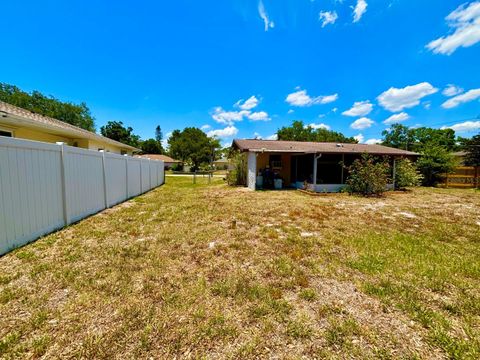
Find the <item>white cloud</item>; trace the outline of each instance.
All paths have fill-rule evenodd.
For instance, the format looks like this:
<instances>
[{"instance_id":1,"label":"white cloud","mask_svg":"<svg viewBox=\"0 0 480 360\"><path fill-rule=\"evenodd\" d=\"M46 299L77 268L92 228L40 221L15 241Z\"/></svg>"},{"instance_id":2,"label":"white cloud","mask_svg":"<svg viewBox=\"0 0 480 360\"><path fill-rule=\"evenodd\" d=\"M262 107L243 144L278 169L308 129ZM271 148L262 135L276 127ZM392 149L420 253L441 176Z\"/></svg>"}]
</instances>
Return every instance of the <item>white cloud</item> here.
<instances>
[{"instance_id":1,"label":"white cloud","mask_svg":"<svg viewBox=\"0 0 480 360\"><path fill-rule=\"evenodd\" d=\"M265 139L268 140L278 140L278 135L276 134L274 134L269 136Z\"/></svg>"},{"instance_id":2,"label":"white cloud","mask_svg":"<svg viewBox=\"0 0 480 360\"><path fill-rule=\"evenodd\" d=\"M168 141L171 136L172 136L172 132L168 132L164 137L162 140L162 145L164 149L167 149L169 145L168 146Z\"/></svg>"},{"instance_id":3,"label":"white cloud","mask_svg":"<svg viewBox=\"0 0 480 360\"><path fill-rule=\"evenodd\" d=\"M308 95L306 90L299 90L295 92L288 95L286 99L286 102L293 106L297 106L302 107L309 106L317 104L325 104L333 102L338 99L338 94L329 95L325 96L312 97Z\"/></svg>"},{"instance_id":4,"label":"white cloud","mask_svg":"<svg viewBox=\"0 0 480 360\"><path fill-rule=\"evenodd\" d=\"M207 134L210 137L214 137L225 138L237 136L238 130L236 127L232 126L227 126L226 128L209 131Z\"/></svg>"},{"instance_id":5,"label":"white cloud","mask_svg":"<svg viewBox=\"0 0 480 360\"><path fill-rule=\"evenodd\" d=\"M334 24L338 18L338 14L334 11L330 12L331 11L321 11L319 14L319 19L322 23L322 28L329 24Z\"/></svg>"},{"instance_id":6,"label":"white cloud","mask_svg":"<svg viewBox=\"0 0 480 360\"><path fill-rule=\"evenodd\" d=\"M361 101L359 102L355 102L352 108L342 113L343 115L355 117L368 115L373 109L373 104L370 103L370 101Z\"/></svg>"},{"instance_id":7,"label":"white cloud","mask_svg":"<svg viewBox=\"0 0 480 360\"><path fill-rule=\"evenodd\" d=\"M332 128L328 125L323 123L318 124L312 123L307 126L309 126L314 129L322 129L329 130Z\"/></svg>"},{"instance_id":8,"label":"white cloud","mask_svg":"<svg viewBox=\"0 0 480 360\"><path fill-rule=\"evenodd\" d=\"M262 137L258 132L254 132L253 137L254 139L258 139L261 140L262 138Z\"/></svg>"},{"instance_id":9,"label":"white cloud","mask_svg":"<svg viewBox=\"0 0 480 360\"><path fill-rule=\"evenodd\" d=\"M264 21L265 31L268 31L270 27L271 28L274 28L275 25L273 21L270 20L266 11L262 0L260 0L258 4L258 11L261 18Z\"/></svg>"},{"instance_id":10,"label":"white cloud","mask_svg":"<svg viewBox=\"0 0 480 360\"><path fill-rule=\"evenodd\" d=\"M470 90L463 94L459 95L456 96L449 99L445 102L442 105L443 108L448 109L454 108L463 103L469 102L477 99L480 98L480 88L478 89L474 89Z\"/></svg>"},{"instance_id":11,"label":"white cloud","mask_svg":"<svg viewBox=\"0 0 480 360\"><path fill-rule=\"evenodd\" d=\"M239 100L235 105L237 107L238 107L243 110L250 110L256 107L257 107L260 102L260 100L255 97L257 96L251 96L250 98L243 102L243 100Z\"/></svg>"},{"instance_id":12,"label":"white cloud","mask_svg":"<svg viewBox=\"0 0 480 360\"><path fill-rule=\"evenodd\" d=\"M371 127L374 123L375 122L370 119L365 117L362 117L362 118L355 120L350 126L352 129L361 130Z\"/></svg>"},{"instance_id":13,"label":"white cloud","mask_svg":"<svg viewBox=\"0 0 480 360\"><path fill-rule=\"evenodd\" d=\"M353 137L356 140L360 143L362 143L364 141L364 137L361 133Z\"/></svg>"},{"instance_id":14,"label":"white cloud","mask_svg":"<svg viewBox=\"0 0 480 360\"><path fill-rule=\"evenodd\" d=\"M206 124L202 126L201 125L201 130L207 130L211 128L211 126L207 124Z\"/></svg>"},{"instance_id":15,"label":"white cloud","mask_svg":"<svg viewBox=\"0 0 480 360\"><path fill-rule=\"evenodd\" d=\"M212 117L215 121L222 124L231 125L235 122L237 122L242 121L244 117L250 115L250 111L245 110L237 111L225 111L222 107L218 107L214 109L212 116Z\"/></svg>"},{"instance_id":16,"label":"white cloud","mask_svg":"<svg viewBox=\"0 0 480 360\"><path fill-rule=\"evenodd\" d=\"M288 114L290 114L294 113L294 110L293 109L289 109L288 112Z\"/></svg>"},{"instance_id":17,"label":"white cloud","mask_svg":"<svg viewBox=\"0 0 480 360\"><path fill-rule=\"evenodd\" d=\"M429 95L436 93L439 90L427 82L423 82L416 85L408 86L404 88L391 88L378 96L377 99L382 107L390 111L395 112L401 111L406 108L410 108L418 105L421 99Z\"/></svg>"},{"instance_id":18,"label":"white cloud","mask_svg":"<svg viewBox=\"0 0 480 360\"><path fill-rule=\"evenodd\" d=\"M451 34L437 39L427 44L427 48L437 54L443 54L450 55L460 47L469 47L480 41L480 1L475 1L468 4L466 3L460 6L446 17L447 24L454 32Z\"/></svg>"},{"instance_id":19,"label":"white cloud","mask_svg":"<svg viewBox=\"0 0 480 360\"><path fill-rule=\"evenodd\" d=\"M408 120L410 117L407 113L403 112L401 113L395 114L386 119L383 123L388 125L402 122Z\"/></svg>"},{"instance_id":20,"label":"white cloud","mask_svg":"<svg viewBox=\"0 0 480 360\"><path fill-rule=\"evenodd\" d=\"M465 132L469 131L478 130L480 129L480 121L468 121L460 123L450 126L447 127L445 126L440 129L453 129L454 131L461 132Z\"/></svg>"},{"instance_id":21,"label":"white cloud","mask_svg":"<svg viewBox=\"0 0 480 360\"><path fill-rule=\"evenodd\" d=\"M247 116L250 120L255 121L267 121L271 120L267 112L263 111L258 111L260 112L255 112L251 113Z\"/></svg>"},{"instance_id":22,"label":"white cloud","mask_svg":"<svg viewBox=\"0 0 480 360\"><path fill-rule=\"evenodd\" d=\"M448 84L446 88L443 90L442 94L449 97L457 95L463 92L464 90L464 89L453 84Z\"/></svg>"},{"instance_id":23,"label":"white cloud","mask_svg":"<svg viewBox=\"0 0 480 360\"><path fill-rule=\"evenodd\" d=\"M359 21L367 10L367 6L368 6L367 2L364 0L357 0L357 3L353 10L353 22L355 23Z\"/></svg>"},{"instance_id":24,"label":"white cloud","mask_svg":"<svg viewBox=\"0 0 480 360\"><path fill-rule=\"evenodd\" d=\"M382 143L382 140L381 139L377 139L371 138L373 139L370 139L366 141L365 140L365 144L370 145L378 144Z\"/></svg>"}]
</instances>

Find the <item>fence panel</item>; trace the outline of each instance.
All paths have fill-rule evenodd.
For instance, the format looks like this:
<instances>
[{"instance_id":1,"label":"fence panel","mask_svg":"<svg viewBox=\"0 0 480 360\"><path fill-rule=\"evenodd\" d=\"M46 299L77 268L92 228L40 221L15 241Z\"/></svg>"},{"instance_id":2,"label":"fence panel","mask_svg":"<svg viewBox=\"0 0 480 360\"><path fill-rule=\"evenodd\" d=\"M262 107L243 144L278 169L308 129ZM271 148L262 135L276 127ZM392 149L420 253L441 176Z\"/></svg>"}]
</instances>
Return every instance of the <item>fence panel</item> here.
<instances>
[{"instance_id":1,"label":"fence panel","mask_svg":"<svg viewBox=\"0 0 480 360\"><path fill-rule=\"evenodd\" d=\"M64 147L65 175L65 182L67 199L66 202L70 222L75 222L87 216L98 212L105 208L105 193L104 193L102 153L88 150L66 146Z\"/></svg>"},{"instance_id":2,"label":"fence panel","mask_svg":"<svg viewBox=\"0 0 480 360\"><path fill-rule=\"evenodd\" d=\"M164 163L160 161L144 160L118 155L59 145L10 138L0 137L0 255L34 240L39 237L132 197L147 191L163 183L158 176L164 172Z\"/></svg>"},{"instance_id":3,"label":"fence panel","mask_svg":"<svg viewBox=\"0 0 480 360\"><path fill-rule=\"evenodd\" d=\"M128 198L132 197L137 196L142 193L141 188L141 176L140 159L134 158L128 158L127 162L128 168Z\"/></svg>"},{"instance_id":4,"label":"fence panel","mask_svg":"<svg viewBox=\"0 0 480 360\"><path fill-rule=\"evenodd\" d=\"M127 200L127 160L125 157L119 156L112 154L105 153L106 182L107 192L108 206L112 206Z\"/></svg>"},{"instance_id":5,"label":"fence panel","mask_svg":"<svg viewBox=\"0 0 480 360\"><path fill-rule=\"evenodd\" d=\"M64 225L61 171L61 150L57 145L38 143L7 138L0 138L0 255L11 249L22 245L40 236L50 232Z\"/></svg>"},{"instance_id":6,"label":"fence panel","mask_svg":"<svg viewBox=\"0 0 480 360\"><path fill-rule=\"evenodd\" d=\"M142 191L144 192L150 190L150 173L149 162L151 162L147 159L142 159L141 162L142 185Z\"/></svg>"}]
</instances>

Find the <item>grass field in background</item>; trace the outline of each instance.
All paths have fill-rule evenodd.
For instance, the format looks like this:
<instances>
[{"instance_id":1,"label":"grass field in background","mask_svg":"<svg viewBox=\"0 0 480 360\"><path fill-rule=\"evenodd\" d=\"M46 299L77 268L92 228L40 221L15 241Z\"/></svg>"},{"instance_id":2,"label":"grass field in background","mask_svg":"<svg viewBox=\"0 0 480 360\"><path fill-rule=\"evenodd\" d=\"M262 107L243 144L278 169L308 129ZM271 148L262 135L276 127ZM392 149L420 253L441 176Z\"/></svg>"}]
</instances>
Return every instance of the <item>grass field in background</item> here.
<instances>
[{"instance_id":1,"label":"grass field in background","mask_svg":"<svg viewBox=\"0 0 480 360\"><path fill-rule=\"evenodd\" d=\"M480 193L473 190L416 189L411 192L391 193L382 198L363 198L339 194L312 196L295 191L252 191L225 186L220 178L194 185L189 177L167 177L166 185L39 240L0 258L0 358L46 357L103 358L300 358L459 358L472 359L480 357Z\"/></svg>"}]
</instances>

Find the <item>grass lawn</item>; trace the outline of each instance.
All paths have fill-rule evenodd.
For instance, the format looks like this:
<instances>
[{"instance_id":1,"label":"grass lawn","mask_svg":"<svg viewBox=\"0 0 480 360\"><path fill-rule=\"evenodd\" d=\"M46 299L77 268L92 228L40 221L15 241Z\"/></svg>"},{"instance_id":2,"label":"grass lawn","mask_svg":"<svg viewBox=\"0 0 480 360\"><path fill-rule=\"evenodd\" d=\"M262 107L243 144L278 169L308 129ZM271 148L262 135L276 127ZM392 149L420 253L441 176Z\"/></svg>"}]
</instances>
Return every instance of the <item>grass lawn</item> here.
<instances>
[{"instance_id":1,"label":"grass lawn","mask_svg":"<svg viewBox=\"0 0 480 360\"><path fill-rule=\"evenodd\" d=\"M252 192L242 188L228 188L216 177L211 186L201 183L194 185L189 177L169 177L165 186L78 223L0 258L0 358L44 357L49 358L300 358L480 358L480 193L469 190L420 189L405 193L391 193L383 198L359 198L343 194L311 196L294 191Z\"/></svg>"}]
</instances>

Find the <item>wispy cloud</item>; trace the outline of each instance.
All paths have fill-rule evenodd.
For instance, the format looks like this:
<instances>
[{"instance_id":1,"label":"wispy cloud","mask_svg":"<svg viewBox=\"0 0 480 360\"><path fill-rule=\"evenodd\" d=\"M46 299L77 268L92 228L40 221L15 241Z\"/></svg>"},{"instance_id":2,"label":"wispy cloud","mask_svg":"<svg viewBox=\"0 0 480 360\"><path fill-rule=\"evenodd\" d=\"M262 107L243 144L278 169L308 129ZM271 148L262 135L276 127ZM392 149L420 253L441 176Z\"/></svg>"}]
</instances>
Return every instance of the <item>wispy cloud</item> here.
<instances>
[{"instance_id":1,"label":"wispy cloud","mask_svg":"<svg viewBox=\"0 0 480 360\"><path fill-rule=\"evenodd\" d=\"M427 48L437 54L441 54L450 55L460 47L469 47L480 41L480 1L475 1L470 3L466 3L460 6L446 17L446 20L450 28L454 30L453 34L441 37L427 44Z\"/></svg>"},{"instance_id":2,"label":"wispy cloud","mask_svg":"<svg viewBox=\"0 0 480 360\"><path fill-rule=\"evenodd\" d=\"M257 96L251 96L250 98L245 101L243 101L243 99L238 101L235 105L237 107L238 107L243 110L250 110L258 106L260 102L260 100L255 97Z\"/></svg>"},{"instance_id":3,"label":"wispy cloud","mask_svg":"<svg viewBox=\"0 0 480 360\"><path fill-rule=\"evenodd\" d=\"M459 132L463 132L479 130L480 128L480 121L468 121L456 124L447 127L445 126L440 129L452 129L455 131Z\"/></svg>"},{"instance_id":4,"label":"wispy cloud","mask_svg":"<svg viewBox=\"0 0 480 360\"><path fill-rule=\"evenodd\" d=\"M334 11L321 11L319 14L319 19L322 23L322 28L330 24L334 24L338 18L338 14Z\"/></svg>"},{"instance_id":5,"label":"wispy cloud","mask_svg":"<svg viewBox=\"0 0 480 360\"><path fill-rule=\"evenodd\" d=\"M480 98L480 88L478 89L474 89L470 90L465 93L451 98L442 104L442 108L449 109L454 108L460 105L460 104L469 102Z\"/></svg>"},{"instance_id":6,"label":"wispy cloud","mask_svg":"<svg viewBox=\"0 0 480 360\"><path fill-rule=\"evenodd\" d=\"M402 122L408 120L410 117L407 113L403 112L401 113L395 114L386 119L383 123L388 125Z\"/></svg>"},{"instance_id":7,"label":"wispy cloud","mask_svg":"<svg viewBox=\"0 0 480 360\"><path fill-rule=\"evenodd\" d=\"M368 5L366 1L364 0L357 0L357 3L353 10L353 22L355 23L359 21L366 12L367 10Z\"/></svg>"},{"instance_id":8,"label":"wispy cloud","mask_svg":"<svg viewBox=\"0 0 480 360\"><path fill-rule=\"evenodd\" d=\"M323 123L318 124L314 123L312 123L305 127L310 127L314 129L322 129L329 130L332 128L328 125Z\"/></svg>"},{"instance_id":9,"label":"wispy cloud","mask_svg":"<svg viewBox=\"0 0 480 360\"><path fill-rule=\"evenodd\" d=\"M463 92L465 90L462 88L452 84L448 84L446 88L443 90L442 94L449 97L457 95Z\"/></svg>"},{"instance_id":10,"label":"wispy cloud","mask_svg":"<svg viewBox=\"0 0 480 360\"><path fill-rule=\"evenodd\" d=\"M377 99L382 107L390 111L395 112L401 111L406 108L411 108L419 105L421 99L429 95L436 93L439 90L427 82L423 82L418 84L401 88L395 88L393 87L379 95Z\"/></svg>"},{"instance_id":11,"label":"wispy cloud","mask_svg":"<svg viewBox=\"0 0 480 360\"><path fill-rule=\"evenodd\" d=\"M264 22L265 31L268 31L269 29L270 28L274 28L275 25L273 21L270 20L262 0L260 0L258 4L258 11L261 18Z\"/></svg>"},{"instance_id":12,"label":"wispy cloud","mask_svg":"<svg viewBox=\"0 0 480 360\"><path fill-rule=\"evenodd\" d=\"M210 137L227 138L228 138L236 136L238 134L238 130L235 126L231 125L224 128L225 129L219 129L210 131L206 134Z\"/></svg>"},{"instance_id":13,"label":"wispy cloud","mask_svg":"<svg viewBox=\"0 0 480 360\"><path fill-rule=\"evenodd\" d=\"M346 116L356 117L359 116L364 116L369 114L373 109L373 104L372 104L368 100L366 101L355 102L350 110L348 110L343 112L342 114Z\"/></svg>"},{"instance_id":14,"label":"wispy cloud","mask_svg":"<svg viewBox=\"0 0 480 360\"><path fill-rule=\"evenodd\" d=\"M374 123L374 121L368 118L364 117L354 121L350 126L352 129L361 130L368 128L370 128Z\"/></svg>"},{"instance_id":15,"label":"wispy cloud","mask_svg":"<svg viewBox=\"0 0 480 360\"><path fill-rule=\"evenodd\" d=\"M308 94L306 90L299 90L295 92L288 95L285 101L293 106L302 107L311 106L317 104L325 104L333 102L338 99L338 94L329 95L325 96L312 97Z\"/></svg>"}]
</instances>

